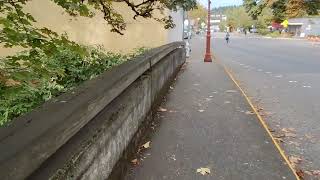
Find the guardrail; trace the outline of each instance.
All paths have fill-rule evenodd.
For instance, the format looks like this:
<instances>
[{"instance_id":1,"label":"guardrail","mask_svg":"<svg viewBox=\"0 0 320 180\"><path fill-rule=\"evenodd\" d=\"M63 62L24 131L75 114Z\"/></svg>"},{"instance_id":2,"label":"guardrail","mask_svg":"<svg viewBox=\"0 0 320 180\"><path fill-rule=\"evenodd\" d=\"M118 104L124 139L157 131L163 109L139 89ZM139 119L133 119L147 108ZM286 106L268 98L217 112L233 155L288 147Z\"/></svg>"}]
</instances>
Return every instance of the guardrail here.
<instances>
[{"instance_id":1,"label":"guardrail","mask_svg":"<svg viewBox=\"0 0 320 180\"><path fill-rule=\"evenodd\" d=\"M160 92L168 81L185 61L185 46L183 42L176 42L153 49L106 72L96 78L86 82L71 92L66 93L45 103L40 107L24 116L18 118L8 127L0 129L0 179L24 179L30 176L34 179L52 178L57 179L106 179L141 123L147 116L156 100L160 98Z\"/></svg>"}]
</instances>

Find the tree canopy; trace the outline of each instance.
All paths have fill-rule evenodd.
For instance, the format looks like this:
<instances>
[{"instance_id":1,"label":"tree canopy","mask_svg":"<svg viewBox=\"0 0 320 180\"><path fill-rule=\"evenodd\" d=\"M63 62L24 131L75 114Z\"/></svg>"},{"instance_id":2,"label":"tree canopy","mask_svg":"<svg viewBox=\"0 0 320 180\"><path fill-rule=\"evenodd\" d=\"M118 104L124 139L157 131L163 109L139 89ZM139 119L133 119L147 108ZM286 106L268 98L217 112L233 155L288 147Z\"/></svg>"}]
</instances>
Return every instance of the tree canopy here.
<instances>
[{"instance_id":1,"label":"tree canopy","mask_svg":"<svg viewBox=\"0 0 320 180\"><path fill-rule=\"evenodd\" d=\"M311 15L319 15L320 5L320 1L318 0L243 0L243 5L245 6L246 12L253 18L251 19L257 20L265 8L270 8L273 14L273 21L278 22L280 22L287 18L291 18L300 17Z\"/></svg>"},{"instance_id":2,"label":"tree canopy","mask_svg":"<svg viewBox=\"0 0 320 180\"><path fill-rule=\"evenodd\" d=\"M188 12L188 14L189 18L195 20L196 24L197 22L198 27L201 27L201 23L206 23L207 19L208 13L207 9L202 5L198 3L196 7L192 10Z\"/></svg>"},{"instance_id":3,"label":"tree canopy","mask_svg":"<svg viewBox=\"0 0 320 180\"><path fill-rule=\"evenodd\" d=\"M197 8L195 8L192 10L188 12L188 14L191 19L195 19L200 18L202 20L207 19L207 14L208 16L207 10L204 6L198 3L196 7Z\"/></svg>"},{"instance_id":4,"label":"tree canopy","mask_svg":"<svg viewBox=\"0 0 320 180\"><path fill-rule=\"evenodd\" d=\"M227 15L227 26L234 28L242 27L243 28L250 28L253 23L252 19L250 17L246 12L245 8L242 6L238 7L231 8L226 10L225 14Z\"/></svg>"}]
</instances>

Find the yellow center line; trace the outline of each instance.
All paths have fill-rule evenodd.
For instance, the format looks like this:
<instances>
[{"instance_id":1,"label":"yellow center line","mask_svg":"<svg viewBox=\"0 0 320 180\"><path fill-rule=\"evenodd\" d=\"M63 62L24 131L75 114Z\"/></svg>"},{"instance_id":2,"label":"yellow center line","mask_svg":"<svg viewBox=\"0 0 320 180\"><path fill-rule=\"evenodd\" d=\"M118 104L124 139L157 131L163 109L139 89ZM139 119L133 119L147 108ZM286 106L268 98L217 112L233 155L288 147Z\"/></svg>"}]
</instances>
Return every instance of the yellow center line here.
<instances>
[{"instance_id":1,"label":"yellow center line","mask_svg":"<svg viewBox=\"0 0 320 180\"><path fill-rule=\"evenodd\" d=\"M241 87L235 77L229 69L218 60L217 59L215 56L214 58L218 64L223 67L224 71L227 73L230 78L238 88L249 104L256 115L260 122L271 138L274 144L284 160L291 170L295 176L297 180L300 180L300 178L297 174L295 170L290 162L287 157L284 151L276 140L273 136L269 129L269 128L265 121L262 117L258 112L258 111L255 107L250 99L245 92Z\"/></svg>"}]
</instances>

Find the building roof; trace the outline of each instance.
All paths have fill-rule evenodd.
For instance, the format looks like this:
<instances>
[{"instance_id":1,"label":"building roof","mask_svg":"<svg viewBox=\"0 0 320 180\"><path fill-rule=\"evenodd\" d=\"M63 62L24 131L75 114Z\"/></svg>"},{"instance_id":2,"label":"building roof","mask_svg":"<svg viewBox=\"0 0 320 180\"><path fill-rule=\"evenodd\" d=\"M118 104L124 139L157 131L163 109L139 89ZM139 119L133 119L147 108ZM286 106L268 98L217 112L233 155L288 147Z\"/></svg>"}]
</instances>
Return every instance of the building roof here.
<instances>
[{"instance_id":1,"label":"building roof","mask_svg":"<svg viewBox=\"0 0 320 180\"><path fill-rule=\"evenodd\" d=\"M288 20L290 24L291 23L296 23L311 24L320 24L320 17L314 17L312 18L293 18Z\"/></svg>"}]
</instances>

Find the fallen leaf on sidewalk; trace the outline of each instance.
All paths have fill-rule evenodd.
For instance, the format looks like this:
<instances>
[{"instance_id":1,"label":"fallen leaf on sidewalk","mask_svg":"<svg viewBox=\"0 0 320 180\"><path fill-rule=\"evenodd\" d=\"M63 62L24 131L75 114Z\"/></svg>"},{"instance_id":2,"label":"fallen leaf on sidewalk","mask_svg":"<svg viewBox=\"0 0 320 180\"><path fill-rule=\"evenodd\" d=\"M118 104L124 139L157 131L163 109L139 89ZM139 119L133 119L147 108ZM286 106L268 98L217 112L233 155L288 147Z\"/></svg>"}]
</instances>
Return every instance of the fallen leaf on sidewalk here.
<instances>
[{"instance_id":1,"label":"fallen leaf on sidewalk","mask_svg":"<svg viewBox=\"0 0 320 180\"><path fill-rule=\"evenodd\" d=\"M200 109L201 110L197 110L200 112L204 112L204 110Z\"/></svg>"},{"instance_id":2,"label":"fallen leaf on sidewalk","mask_svg":"<svg viewBox=\"0 0 320 180\"><path fill-rule=\"evenodd\" d=\"M224 92L228 93L236 93L238 91L234 90L228 90Z\"/></svg>"},{"instance_id":3,"label":"fallen leaf on sidewalk","mask_svg":"<svg viewBox=\"0 0 320 180\"><path fill-rule=\"evenodd\" d=\"M312 176L313 175L311 171L304 171L305 174Z\"/></svg>"},{"instance_id":4,"label":"fallen leaf on sidewalk","mask_svg":"<svg viewBox=\"0 0 320 180\"><path fill-rule=\"evenodd\" d=\"M304 136L308 139L312 139L314 137L312 136L307 134Z\"/></svg>"},{"instance_id":5,"label":"fallen leaf on sidewalk","mask_svg":"<svg viewBox=\"0 0 320 180\"><path fill-rule=\"evenodd\" d=\"M132 161L131 159L131 163L134 165L137 165L138 163L138 159L134 159Z\"/></svg>"},{"instance_id":6,"label":"fallen leaf on sidewalk","mask_svg":"<svg viewBox=\"0 0 320 180\"><path fill-rule=\"evenodd\" d=\"M284 142L282 138L279 138L275 137L273 138L279 142L283 143Z\"/></svg>"},{"instance_id":7,"label":"fallen leaf on sidewalk","mask_svg":"<svg viewBox=\"0 0 320 180\"><path fill-rule=\"evenodd\" d=\"M316 176L320 176L320 170L314 170L313 169L312 174Z\"/></svg>"},{"instance_id":8,"label":"fallen leaf on sidewalk","mask_svg":"<svg viewBox=\"0 0 320 180\"><path fill-rule=\"evenodd\" d=\"M171 155L170 159L174 160L175 162L176 160L174 153L173 155Z\"/></svg>"},{"instance_id":9,"label":"fallen leaf on sidewalk","mask_svg":"<svg viewBox=\"0 0 320 180\"><path fill-rule=\"evenodd\" d=\"M253 115L255 113L252 111L246 111L245 114L249 115Z\"/></svg>"},{"instance_id":10,"label":"fallen leaf on sidewalk","mask_svg":"<svg viewBox=\"0 0 320 180\"><path fill-rule=\"evenodd\" d=\"M263 108L259 107L256 108L258 112L259 112L263 110Z\"/></svg>"},{"instance_id":11,"label":"fallen leaf on sidewalk","mask_svg":"<svg viewBox=\"0 0 320 180\"><path fill-rule=\"evenodd\" d=\"M283 134L275 134L274 137L279 138L284 138L286 136Z\"/></svg>"},{"instance_id":12,"label":"fallen leaf on sidewalk","mask_svg":"<svg viewBox=\"0 0 320 180\"><path fill-rule=\"evenodd\" d=\"M283 128L280 130L286 133L293 132L296 130L293 128Z\"/></svg>"},{"instance_id":13,"label":"fallen leaf on sidewalk","mask_svg":"<svg viewBox=\"0 0 320 180\"><path fill-rule=\"evenodd\" d=\"M293 156L289 156L289 160L293 167L296 167L296 165L301 163L302 161L302 159L300 157L292 155Z\"/></svg>"},{"instance_id":14,"label":"fallen leaf on sidewalk","mask_svg":"<svg viewBox=\"0 0 320 180\"><path fill-rule=\"evenodd\" d=\"M150 148L150 141L147 142L140 147L143 147L145 149Z\"/></svg>"},{"instance_id":15,"label":"fallen leaf on sidewalk","mask_svg":"<svg viewBox=\"0 0 320 180\"><path fill-rule=\"evenodd\" d=\"M273 132L271 133L275 132L275 130L270 128L268 128L270 132Z\"/></svg>"},{"instance_id":16,"label":"fallen leaf on sidewalk","mask_svg":"<svg viewBox=\"0 0 320 180\"><path fill-rule=\"evenodd\" d=\"M285 137L296 137L296 134L292 133L296 130L293 128L283 128L280 130L284 133Z\"/></svg>"},{"instance_id":17,"label":"fallen leaf on sidewalk","mask_svg":"<svg viewBox=\"0 0 320 180\"><path fill-rule=\"evenodd\" d=\"M166 112L167 110L167 109L160 107L158 109L159 112Z\"/></svg>"},{"instance_id":18,"label":"fallen leaf on sidewalk","mask_svg":"<svg viewBox=\"0 0 320 180\"><path fill-rule=\"evenodd\" d=\"M206 175L211 173L210 169L206 167L201 167L197 169L197 173L199 173L203 175Z\"/></svg>"},{"instance_id":19,"label":"fallen leaf on sidewalk","mask_svg":"<svg viewBox=\"0 0 320 180\"><path fill-rule=\"evenodd\" d=\"M280 130L286 133L287 132L291 132L286 128L283 128Z\"/></svg>"},{"instance_id":20,"label":"fallen leaf on sidewalk","mask_svg":"<svg viewBox=\"0 0 320 180\"><path fill-rule=\"evenodd\" d=\"M272 112L267 111L263 113L267 116L269 116L275 114Z\"/></svg>"},{"instance_id":21,"label":"fallen leaf on sidewalk","mask_svg":"<svg viewBox=\"0 0 320 180\"><path fill-rule=\"evenodd\" d=\"M299 170L296 170L297 175L302 179L304 179L304 173L301 169L297 169Z\"/></svg>"},{"instance_id":22,"label":"fallen leaf on sidewalk","mask_svg":"<svg viewBox=\"0 0 320 180\"><path fill-rule=\"evenodd\" d=\"M288 132L290 133L285 133L285 136L288 137L294 137L292 138L296 137L296 134L292 133Z\"/></svg>"},{"instance_id":23,"label":"fallen leaf on sidewalk","mask_svg":"<svg viewBox=\"0 0 320 180\"><path fill-rule=\"evenodd\" d=\"M292 144L296 146L300 146L300 143L292 141L289 141L289 144Z\"/></svg>"}]
</instances>

